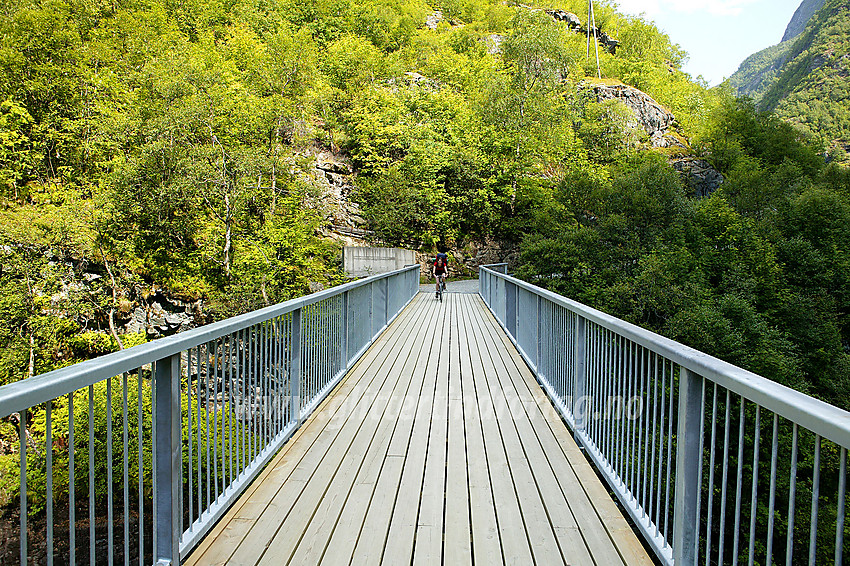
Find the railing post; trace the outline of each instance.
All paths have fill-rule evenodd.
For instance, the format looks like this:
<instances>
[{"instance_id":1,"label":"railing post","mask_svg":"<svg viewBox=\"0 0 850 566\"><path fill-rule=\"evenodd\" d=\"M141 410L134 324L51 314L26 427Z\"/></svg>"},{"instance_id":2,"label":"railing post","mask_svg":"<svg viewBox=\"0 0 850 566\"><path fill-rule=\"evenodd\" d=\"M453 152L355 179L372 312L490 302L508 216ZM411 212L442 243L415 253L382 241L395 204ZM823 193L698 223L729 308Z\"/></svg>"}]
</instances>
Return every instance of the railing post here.
<instances>
[{"instance_id":1,"label":"railing post","mask_svg":"<svg viewBox=\"0 0 850 566\"><path fill-rule=\"evenodd\" d=\"M370 335L370 341L374 337L376 333L375 324L374 307L375 285L374 281L369 284L370 297L369 300L369 313L368 320Z\"/></svg>"},{"instance_id":2,"label":"railing post","mask_svg":"<svg viewBox=\"0 0 850 566\"><path fill-rule=\"evenodd\" d=\"M504 320L505 327L509 335L516 341L518 341L517 332L517 314L516 309L517 303L516 294L516 286L512 283L505 281L504 287L505 291L505 322Z\"/></svg>"},{"instance_id":3,"label":"railing post","mask_svg":"<svg viewBox=\"0 0 850 566\"><path fill-rule=\"evenodd\" d=\"M586 341L585 334L586 322L583 317L576 315L575 354L575 371L573 392L572 407L574 423L574 434L578 440L579 434L584 431L585 425L586 401L585 397L586 389Z\"/></svg>"},{"instance_id":4,"label":"railing post","mask_svg":"<svg viewBox=\"0 0 850 566\"><path fill-rule=\"evenodd\" d=\"M389 304L390 304L389 298L390 290L389 277L385 277L383 281L384 281L384 312L382 328L389 322L390 316Z\"/></svg>"},{"instance_id":5,"label":"railing post","mask_svg":"<svg viewBox=\"0 0 850 566\"><path fill-rule=\"evenodd\" d=\"M541 311L541 298L539 295L535 295L536 301L536 323L537 327L536 338L536 353L535 360L536 372L539 378L543 380L543 374L541 360L541 355L542 351L541 344L541 321L540 317Z\"/></svg>"},{"instance_id":6,"label":"railing post","mask_svg":"<svg viewBox=\"0 0 850 566\"><path fill-rule=\"evenodd\" d=\"M301 344L301 329L302 311L300 308L292 311L292 323L290 341L290 374L289 378L290 388L290 403L292 417L297 429L301 424L301 401L300 397L301 375L301 357L302 353Z\"/></svg>"},{"instance_id":7,"label":"railing post","mask_svg":"<svg viewBox=\"0 0 850 566\"><path fill-rule=\"evenodd\" d=\"M348 369L348 362L349 358L348 353L348 335L349 319L348 315L349 297L349 293L345 292L342 296L342 303L341 336L341 371L344 371Z\"/></svg>"},{"instance_id":8,"label":"railing post","mask_svg":"<svg viewBox=\"0 0 850 566\"><path fill-rule=\"evenodd\" d=\"M157 513L155 517L156 524L155 529L157 540L155 557L157 566L176 565L180 563L179 548L182 509L181 486L182 479L181 446L181 392L180 354L176 354L158 361L155 365L155 391L157 403L155 408L156 428L156 435L153 440L156 452L156 484L158 488L155 494Z\"/></svg>"},{"instance_id":9,"label":"railing post","mask_svg":"<svg viewBox=\"0 0 850 566\"><path fill-rule=\"evenodd\" d=\"M704 383L702 376L680 367L678 410L678 422L676 452L676 475L672 546L674 562L677 566L696 564L698 536L697 529L698 520L697 511L699 505L701 480L699 476L702 456L700 439L702 427L701 421Z\"/></svg>"}]
</instances>

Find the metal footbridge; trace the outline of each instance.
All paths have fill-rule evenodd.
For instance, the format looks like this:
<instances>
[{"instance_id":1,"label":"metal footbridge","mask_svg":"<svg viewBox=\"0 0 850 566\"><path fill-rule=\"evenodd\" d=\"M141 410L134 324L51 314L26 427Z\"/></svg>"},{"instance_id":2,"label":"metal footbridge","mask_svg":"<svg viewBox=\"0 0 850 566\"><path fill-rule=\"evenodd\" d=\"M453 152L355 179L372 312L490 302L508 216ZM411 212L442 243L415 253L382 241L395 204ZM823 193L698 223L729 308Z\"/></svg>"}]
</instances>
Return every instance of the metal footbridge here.
<instances>
[{"instance_id":1,"label":"metal footbridge","mask_svg":"<svg viewBox=\"0 0 850 566\"><path fill-rule=\"evenodd\" d=\"M419 266L370 278L173 336L0 388L0 417L19 426L16 508L6 511L0 524L8 534L0 562L50 564L569 564L574 565L843 563L844 550L847 449L850 445L850 413L505 274L503 264L481 268L478 294L447 293L442 304L419 290Z\"/></svg>"}]
</instances>

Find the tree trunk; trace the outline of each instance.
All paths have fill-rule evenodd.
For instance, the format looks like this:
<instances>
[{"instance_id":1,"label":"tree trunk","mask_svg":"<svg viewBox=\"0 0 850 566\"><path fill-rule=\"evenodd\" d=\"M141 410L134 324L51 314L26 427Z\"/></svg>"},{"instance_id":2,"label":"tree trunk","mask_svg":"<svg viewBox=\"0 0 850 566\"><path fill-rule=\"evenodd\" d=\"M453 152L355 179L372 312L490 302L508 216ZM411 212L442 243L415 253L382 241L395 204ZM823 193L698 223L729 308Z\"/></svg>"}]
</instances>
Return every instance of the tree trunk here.
<instances>
[{"instance_id":1,"label":"tree trunk","mask_svg":"<svg viewBox=\"0 0 850 566\"><path fill-rule=\"evenodd\" d=\"M118 344L119 350L123 350L124 348L123 342L117 332L114 322L114 315L115 309L118 305L117 294L117 282L106 258L102 247L98 245L104 264L111 281L113 307L109 313L109 326L111 334Z\"/></svg>"},{"instance_id":2,"label":"tree trunk","mask_svg":"<svg viewBox=\"0 0 850 566\"><path fill-rule=\"evenodd\" d=\"M123 350L124 348L123 342L117 332L114 322L114 316L115 308L110 309L109 316L109 326L111 334L118 344L119 350Z\"/></svg>"},{"instance_id":3,"label":"tree trunk","mask_svg":"<svg viewBox=\"0 0 850 566\"><path fill-rule=\"evenodd\" d=\"M229 194L226 192L224 196L225 200L225 237L224 254L225 274L229 279L231 276L231 259L232 237L232 208Z\"/></svg>"},{"instance_id":4,"label":"tree trunk","mask_svg":"<svg viewBox=\"0 0 850 566\"><path fill-rule=\"evenodd\" d=\"M29 343L30 347L29 356L28 377L34 377L34 351L35 343L34 336L30 333L29 339Z\"/></svg>"},{"instance_id":5,"label":"tree trunk","mask_svg":"<svg viewBox=\"0 0 850 566\"><path fill-rule=\"evenodd\" d=\"M271 216L274 216L276 208L276 197L277 193L276 188L276 169L275 164L273 159L272 166L271 187L272 199L270 212Z\"/></svg>"}]
</instances>

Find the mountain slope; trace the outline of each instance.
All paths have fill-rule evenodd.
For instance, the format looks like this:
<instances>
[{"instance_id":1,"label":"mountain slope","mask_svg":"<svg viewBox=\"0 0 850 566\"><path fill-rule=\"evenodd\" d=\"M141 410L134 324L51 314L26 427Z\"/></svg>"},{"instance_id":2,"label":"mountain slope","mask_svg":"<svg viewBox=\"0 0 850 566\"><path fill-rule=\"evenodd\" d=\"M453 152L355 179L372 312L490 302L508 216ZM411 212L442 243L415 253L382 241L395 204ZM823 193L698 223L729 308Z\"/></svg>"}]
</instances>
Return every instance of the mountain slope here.
<instances>
[{"instance_id":1,"label":"mountain slope","mask_svg":"<svg viewBox=\"0 0 850 566\"><path fill-rule=\"evenodd\" d=\"M788 25L782 39L782 42L790 41L800 35L804 30L811 17L823 7L825 0L804 0L796 11Z\"/></svg>"},{"instance_id":2,"label":"mountain slope","mask_svg":"<svg viewBox=\"0 0 850 566\"><path fill-rule=\"evenodd\" d=\"M827 0L819 11L812 16L803 32L795 38L756 54L747 59L729 81L738 95L753 97L761 110L773 110L781 117L821 139L827 147L837 150L839 160L847 160L846 152L850 149L850 111L847 104L850 92L850 0ZM795 17L807 6L804 1ZM793 20L786 35L792 30Z\"/></svg>"},{"instance_id":3,"label":"mountain slope","mask_svg":"<svg viewBox=\"0 0 850 566\"><path fill-rule=\"evenodd\" d=\"M738 70L728 80L734 91L739 96L748 96L758 102L769 88L775 83L787 60L788 53L794 45L794 41L787 41L767 48L748 57L740 66Z\"/></svg>"}]
</instances>

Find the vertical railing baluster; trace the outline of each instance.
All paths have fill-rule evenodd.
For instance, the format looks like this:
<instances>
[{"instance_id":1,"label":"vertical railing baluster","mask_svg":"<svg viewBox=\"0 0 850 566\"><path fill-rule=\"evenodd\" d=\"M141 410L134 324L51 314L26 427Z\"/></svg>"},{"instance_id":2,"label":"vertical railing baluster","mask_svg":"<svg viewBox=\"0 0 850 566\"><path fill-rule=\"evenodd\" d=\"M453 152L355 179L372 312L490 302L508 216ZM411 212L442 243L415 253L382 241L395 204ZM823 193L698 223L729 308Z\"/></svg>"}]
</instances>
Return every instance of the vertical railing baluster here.
<instances>
[{"instance_id":1,"label":"vertical railing baluster","mask_svg":"<svg viewBox=\"0 0 850 566\"><path fill-rule=\"evenodd\" d=\"M123 519L124 541L123 553L125 566L129 566L130 562L129 521L129 461L130 457L129 448L129 428L128 423L129 413L128 390L128 383L129 377L127 372L122 374L122 433L123 455Z\"/></svg>"},{"instance_id":2,"label":"vertical railing baluster","mask_svg":"<svg viewBox=\"0 0 850 566\"><path fill-rule=\"evenodd\" d=\"M754 449L752 471L753 469L752 486L750 527L748 557L748 566L754 566L755 551L756 528L758 492L758 475L760 448L760 405L755 404L755 427L753 445Z\"/></svg>"},{"instance_id":3,"label":"vertical railing baluster","mask_svg":"<svg viewBox=\"0 0 850 566\"><path fill-rule=\"evenodd\" d=\"M285 384L284 371L285 364L284 347L285 319L279 316L276 320L276 381L275 398L276 430L278 434L285 428L285 421L283 409L283 388Z\"/></svg>"},{"instance_id":4,"label":"vertical railing baluster","mask_svg":"<svg viewBox=\"0 0 850 566\"><path fill-rule=\"evenodd\" d=\"M627 460L628 466L626 472L626 488L630 494L634 497L636 462L636 457L635 453L636 447L635 439L636 433L636 424L632 417L631 410L632 402L635 398L637 385L637 359L636 344L630 340L628 341L629 349L628 362L629 366L628 391L626 406L628 410L626 414L627 431L626 435L627 449Z\"/></svg>"},{"instance_id":5,"label":"vertical railing baluster","mask_svg":"<svg viewBox=\"0 0 850 566\"><path fill-rule=\"evenodd\" d=\"M253 327L249 327L243 330L242 363L242 374L244 394L243 395L243 405L244 409L243 422L244 445L243 448L244 470L248 469L252 460L253 446L252 442L253 418Z\"/></svg>"},{"instance_id":6,"label":"vertical railing baluster","mask_svg":"<svg viewBox=\"0 0 850 566\"><path fill-rule=\"evenodd\" d=\"M639 416L639 420L636 424L638 435L637 441L639 445L636 451L637 461L636 482L634 488L634 495L637 506L644 512L645 510L645 477L644 454L646 446L644 440L646 428L643 417L643 403L645 388L646 367L645 354L645 350L642 346L638 346L638 354L639 360L636 364L638 373L638 389L634 401L639 401L637 404L640 412Z\"/></svg>"},{"instance_id":7,"label":"vertical railing baluster","mask_svg":"<svg viewBox=\"0 0 850 566\"><path fill-rule=\"evenodd\" d=\"M202 509L208 508L212 502L211 475L210 438L210 375L210 353L209 342L204 345L204 364L205 368L204 391L205 436L204 454L205 456L205 479L206 497Z\"/></svg>"},{"instance_id":8,"label":"vertical railing baluster","mask_svg":"<svg viewBox=\"0 0 850 566\"><path fill-rule=\"evenodd\" d=\"M694 557L693 566L697 566L699 554L699 545L700 541L699 532L702 508L702 493L701 488L702 484L703 472L705 425L705 406L706 380L702 378L699 396L700 398L700 409L699 422L700 428L698 437L699 441L697 464L697 476L699 483L695 514L696 520L692 526L696 539L696 547Z\"/></svg>"},{"instance_id":9,"label":"vertical railing baluster","mask_svg":"<svg viewBox=\"0 0 850 566\"><path fill-rule=\"evenodd\" d=\"M138 467L137 474L138 506L138 535L139 539L138 550L138 564L144 564L144 479L143 442L143 367L140 367L137 376L137 425Z\"/></svg>"},{"instance_id":10,"label":"vertical railing baluster","mask_svg":"<svg viewBox=\"0 0 850 566\"><path fill-rule=\"evenodd\" d=\"M233 426L233 417L235 409L235 397L233 391L233 338L234 334L230 333L227 337L227 364L228 368L227 373L228 377L227 382L228 431L228 468L229 478L228 483L232 485L235 479L233 461L233 445L234 441Z\"/></svg>"},{"instance_id":11,"label":"vertical railing baluster","mask_svg":"<svg viewBox=\"0 0 850 566\"><path fill-rule=\"evenodd\" d=\"M112 431L112 378L107 378L107 405L106 409L107 415L107 542L108 562L109 566L112 566L114 562L114 540L113 488L113 454Z\"/></svg>"},{"instance_id":12,"label":"vertical railing baluster","mask_svg":"<svg viewBox=\"0 0 850 566\"><path fill-rule=\"evenodd\" d=\"M652 394L651 445L651 449L650 458L651 462L650 477L650 489L648 507L648 515L650 519L655 525L657 534L657 508L654 504L653 491L657 491L656 462L656 452L658 437L657 432L658 382L658 354L653 352L652 359Z\"/></svg>"},{"instance_id":13,"label":"vertical railing baluster","mask_svg":"<svg viewBox=\"0 0 850 566\"><path fill-rule=\"evenodd\" d=\"M27 442L26 419L26 410L18 412L19 420L19 463L20 509L20 563L23 565L27 564L28 551L27 522L28 513L27 490Z\"/></svg>"},{"instance_id":14,"label":"vertical railing baluster","mask_svg":"<svg viewBox=\"0 0 850 566\"><path fill-rule=\"evenodd\" d=\"M239 440L238 442L239 464L240 476L246 468L246 457L245 453L246 447L247 411L247 377L246 366L247 330L243 329L238 333L237 350L237 376L240 394L240 406L238 424Z\"/></svg>"},{"instance_id":15,"label":"vertical railing baluster","mask_svg":"<svg viewBox=\"0 0 850 566\"><path fill-rule=\"evenodd\" d=\"M698 500L701 495L701 480L699 473L698 461L702 458L699 439L700 423L696 422L700 417L704 394L704 386L702 377L684 368L680 368L678 420L676 458L676 481L673 518L674 522L673 547L674 564L691 565L696 563L699 537L694 528L699 518L696 513Z\"/></svg>"},{"instance_id":16,"label":"vertical railing baluster","mask_svg":"<svg viewBox=\"0 0 850 566\"><path fill-rule=\"evenodd\" d=\"M846 474L847 449L841 446L840 455L838 501L836 512L837 515L836 532L835 557L834 562L836 566L842 566L844 548L843 547L845 518Z\"/></svg>"},{"instance_id":17,"label":"vertical railing baluster","mask_svg":"<svg viewBox=\"0 0 850 566\"><path fill-rule=\"evenodd\" d=\"M193 370L192 349L187 350L187 430L188 460L187 465L188 487L188 518L189 528L192 529L194 522L194 465L193 446L194 438L193 427L196 421L193 417L192 386L192 376Z\"/></svg>"},{"instance_id":18,"label":"vertical railing baluster","mask_svg":"<svg viewBox=\"0 0 850 566\"><path fill-rule=\"evenodd\" d=\"M88 389L89 401L89 412L88 416L89 434L89 495L88 499L89 511L89 563L94 565L96 560L95 547L96 540L95 521L95 485L94 462L95 455L94 434L94 388L91 384Z\"/></svg>"},{"instance_id":19,"label":"vertical railing baluster","mask_svg":"<svg viewBox=\"0 0 850 566\"><path fill-rule=\"evenodd\" d=\"M708 495L707 507L706 540L706 566L710 566L711 561L713 526L712 518L714 503L714 490L715 468L717 418L718 386L716 382L713 385L712 413L711 434L709 464Z\"/></svg>"},{"instance_id":20,"label":"vertical railing baluster","mask_svg":"<svg viewBox=\"0 0 850 566\"><path fill-rule=\"evenodd\" d=\"M766 566L771 566L773 557L773 538L775 517L774 513L777 477L778 459L778 454L779 450L778 443L778 414L774 413L773 424L771 466L768 520L768 525L766 547Z\"/></svg>"},{"instance_id":21,"label":"vertical railing baluster","mask_svg":"<svg viewBox=\"0 0 850 566\"><path fill-rule=\"evenodd\" d=\"M290 397L292 417L296 427L301 426L301 403L300 399L301 371L301 317L302 313L301 309L297 309L292 312L291 324L290 351L290 373L289 377L290 391Z\"/></svg>"},{"instance_id":22,"label":"vertical railing baluster","mask_svg":"<svg viewBox=\"0 0 850 566\"><path fill-rule=\"evenodd\" d=\"M69 421L68 425L69 429L68 434L69 460L68 464L69 476L68 484L69 492L69 560L71 564L76 564L76 516L75 509L76 505L75 496L75 434L74 411L74 396L75 392L71 391L68 395L68 417Z\"/></svg>"},{"instance_id":23,"label":"vertical railing baluster","mask_svg":"<svg viewBox=\"0 0 850 566\"><path fill-rule=\"evenodd\" d=\"M745 399L742 397L740 401L739 418L739 430L736 485L736 497L734 526L733 547L733 566L737 566L740 536L740 524L742 500L743 470L744 448L745 416Z\"/></svg>"},{"instance_id":24,"label":"vertical railing baluster","mask_svg":"<svg viewBox=\"0 0 850 566\"><path fill-rule=\"evenodd\" d=\"M792 566L793 560L794 536L794 531L796 504L796 487L797 475L798 453L798 441L799 431L797 423L794 423L792 429L792 442L791 465L789 492L789 500L788 523L786 550L786 566Z\"/></svg>"},{"instance_id":25,"label":"vertical railing baluster","mask_svg":"<svg viewBox=\"0 0 850 566\"><path fill-rule=\"evenodd\" d=\"M670 506L670 491L672 464L672 458L673 450L672 446L673 432L673 421L675 378L675 366L671 360L669 375L669 392L668 413L667 422L668 420L667 441L667 460L665 492L665 514L664 527L665 531L664 536L665 540L669 540L670 534L669 516Z\"/></svg>"},{"instance_id":26,"label":"vertical railing baluster","mask_svg":"<svg viewBox=\"0 0 850 566\"><path fill-rule=\"evenodd\" d=\"M268 325L264 322L260 322L259 350L260 360L259 371L257 378L258 387L257 396L257 403L260 407L259 414L259 420L257 423L257 428L259 436L259 445L257 449L257 453L261 453L265 448L267 435L266 428L266 409L264 405L266 396L266 375L268 372L268 352L269 348L268 339Z\"/></svg>"},{"instance_id":27,"label":"vertical railing baluster","mask_svg":"<svg viewBox=\"0 0 850 566\"><path fill-rule=\"evenodd\" d=\"M723 563L724 557L724 548L726 525L726 512L728 477L728 463L730 436L730 422L731 394L728 388L726 391L725 413L724 428L724 449L722 462L724 463L722 477L720 518L718 544L718 563Z\"/></svg>"},{"instance_id":28,"label":"vertical railing baluster","mask_svg":"<svg viewBox=\"0 0 850 566\"><path fill-rule=\"evenodd\" d=\"M52 401L47 401L45 409L46 413L45 418L45 428L46 436L45 443L46 465L46 524L47 532L46 539L47 561L48 566L52 566L54 562L54 549L53 500L54 496L53 491L53 450L52 427Z\"/></svg>"},{"instance_id":29,"label":"vertical railing baluster","mask_svg":"<svg viewBox=\"0 0 850 566\"><path fill-rule=\"evenodd\" d=\"M815 448L813 468L812 493L812 500L810 530L809 565L814 566L816 561L817 538L820 482L821 437L816 434L815 443Z\"/></svg>"},{"instance_id":30,"label":"vertical railing baluster","mask_svg":"<svg viewBox=\"0 0 850 566\"><path fill-rule=\"evenodd\" d=\"M160 434L157 430L157 386L156 379L158 362L153 362L151 369L151 437L152 441L151 448L151 479L152 491L155 495L158 490L158 477L157 473L158 465L156 440ZM158 554L157 542L158 544L157 522L158 518L157 511L157 497L152 497L152 508L151 515L152 529L151 533L152 541L152 555L155 561Z\"/></svg>"}]
</instances>

